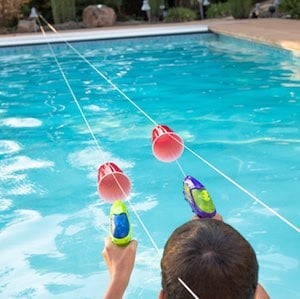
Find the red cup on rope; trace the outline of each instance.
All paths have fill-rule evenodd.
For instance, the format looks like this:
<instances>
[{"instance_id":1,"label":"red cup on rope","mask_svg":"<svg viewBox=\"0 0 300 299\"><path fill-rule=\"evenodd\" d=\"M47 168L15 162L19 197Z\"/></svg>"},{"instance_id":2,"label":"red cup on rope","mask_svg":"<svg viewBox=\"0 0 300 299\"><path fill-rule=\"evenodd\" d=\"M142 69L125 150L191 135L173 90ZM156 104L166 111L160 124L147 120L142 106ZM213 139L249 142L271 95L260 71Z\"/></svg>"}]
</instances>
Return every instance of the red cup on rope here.
<instances>
[{"instance_id":1,"label":"red cup on rope","mask_svg":"<svg viewBox=\"0 0 300 299\"><path fill-rule=\"evenodd\" d=\"M98 172L98 191L101 198L108 202L112 203L119 199L124 199L130 194L131 188L131 183L129 179L117 165L111 162L106 162L99 167Z\"/></svg>"},{"instance_id":2,"label":"red cup on rope","mask_svg":"<svg viewBox=\"0 0 300 299\"><path fill-rule=\"evenodd\" d=\"M180 157L183 152L184 146L183 141L179 135L178 135L166 125L157 125L152 131L152 150L155 157L159 160L163 162L170 162L174 161Z\"/></svg>"}]
</instances>

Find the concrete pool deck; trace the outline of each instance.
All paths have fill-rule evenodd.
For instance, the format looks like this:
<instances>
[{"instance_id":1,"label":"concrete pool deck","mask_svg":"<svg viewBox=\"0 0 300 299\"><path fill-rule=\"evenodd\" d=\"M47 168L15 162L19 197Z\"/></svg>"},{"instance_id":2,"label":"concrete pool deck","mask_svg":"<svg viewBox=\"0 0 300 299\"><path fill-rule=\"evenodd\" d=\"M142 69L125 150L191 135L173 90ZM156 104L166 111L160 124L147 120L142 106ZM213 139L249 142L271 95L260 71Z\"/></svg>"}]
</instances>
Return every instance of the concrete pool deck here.
<instances>
[{"instance_id":1,"label":"concrete pool deck","mask_svg":"<svg viewBox=\"0 0 300 299\"><path fill-rule=\"evenodd\" d=\"M293 20L274 18L268 18L264 19L249 19L243 20L221 19L211 19L193 22L183 23L168 23L115 26L111 27L75 30L61 31L57 34L51 32L47 32L47 38L43 37L40 32L29 34L10 34L0 35L0 47L36 44L46 43L47 41L54 42L85 40L119 38L144 36L174 34L193 33L213 32L217 34L222 34L241 38L261 43L266 44L292 51L300 55L300 20Z\"/></svg>"},{"instance_id":2,"label":"concrete pool deck","mask_svg":"<svg viewBox=\"0 0 300 299\"><path fill-rule=\"evenodd\" d=\"M222 22L215 22L208 24L209 29L213 32L242 38L253 41L271 45L277 47L296 52L300 55L300 20L293 20L273 18L266 18L264 19L251 19L234 21Z\"/></svg>"}]
</instances>

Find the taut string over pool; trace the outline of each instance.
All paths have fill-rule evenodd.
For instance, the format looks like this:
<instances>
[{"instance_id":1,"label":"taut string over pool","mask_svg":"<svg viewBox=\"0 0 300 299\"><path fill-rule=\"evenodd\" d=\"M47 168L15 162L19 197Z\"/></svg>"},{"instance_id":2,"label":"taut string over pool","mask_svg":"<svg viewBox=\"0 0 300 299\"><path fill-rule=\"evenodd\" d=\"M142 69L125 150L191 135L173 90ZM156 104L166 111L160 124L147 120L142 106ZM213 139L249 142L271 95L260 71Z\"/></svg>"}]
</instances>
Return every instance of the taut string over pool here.
<instances>
[{"instance_id":1,"label":"taut string over pool","mask_svg":"<svg viewBox=\"0 0 300 299\"><path fill-rule=\"evenodd\" d=\"M155 143L153 143L153 152L157 159L166 162L170 162L175 161L181 156L183 143L181 139L178 135L172 136L175 133L171 130L172 131L165 132L170 140L167 146L162 145L161 150L157 149L155 151ZM193 154L201 161L202 161L238 188L271 212L297 232L300 233L300 228L296 226L288 220L266 204L255 196L251 194L248 190L241 186L236 182L221 171L212 164L203 158L192 150L187 147L186 148ZM154 120L144 111L130 98L116 85L99 70L89 61L83 56L67 41L63 40L63 42L67 45L81 58L93 69L109 84L116 90L127 100L152 123L160 130L160 127L156 121ZM86 118L66 77L53 51L49 42L48 43L49 48L61 72L64 79L83 118L91 134L92 138L96 141L96 145L99 147L98 143L92 130ZM178 144L179 148L175 153L173 160L171 154L167 152L164 158L164 154L160 154L161 158L159 156L156 152L163 151L165 147L166 149L172 148L171 143L173 139L174 145ZM41 16L41 17L51 29L53 32L58 34L57 30L48 22ZM39 23L41 28L44 36L46 39L46 34L40 22ZM155 128L152 134L152 140L155 133ZM175 154L178 150L179 154ZM179 168L182 169L179 163ZM167 130L170 129L166 126ZM124 196L125 198L128 196Z\"/></svg>"},{"instance_id":2,"label":"taut string over pool","mask_svg":"<svg viewBox=\"0 0 300 299\"><path fill-rule=\"evenodd\" d=\"M234 184L238 188L271 212L297 232L300 233L300 229L288 220L255 196L251 194L248 190L241 186L236 182L232 179L226 175L212 164L203 158L192 150L186 147L189 151L206 164L230 182ZM83 56L67 41L63 40L69 47L105 80L109 84L116 90L131 104L140 112L152 123L156 126L159 127L156 121L154 120L144 111L131 99L116 85L99 70L89 61ZM99 148L99 145L91 128L86 118L66 77L51 47L51 45L48 41L49 48L60 70L65 81L82 116L91 134L92 138L96 141L96 144ZM174 159L169 160L167 154L167 158L159 158L154 151L154 155L160 160L164 162L169 162L177 160L181 154L182 151L180 147L179 152L181 153ZM168 135L170 140L174 139L174 143L184 146L182 140L178 136L179 140L171 136L169 131ZM41 16L41 17L51 29L53 32L58 34L57 30L48 22ZM41 28L44 36L47 38L44 30L40 22L39 23ZM179 165L180 169L183 168Z\"/></svg>"},{"instance_id":3,"label":"taut string over pool","mask_svg":"<svg viewBox=\"0 0 300 299\"><path fill-rule=\"evenodd\" d=\"M97 172L99 165L109 161L114 161L131 180L132 188L127 200L132 218L132 234L139 242L137 262L127 294L127 298L154 298L160 287L159 261L164 242L176 227L191 218L192 214L182 194L183 174L191 174L205 184L225 221L237 228L251 243L256 251L260 265L260 280L274 299L289 296L297 297L300 291L296 281L299 276L299 211L298 207L299 161L299 59L286 52L210 34L188 35L52 45L0 49L3 54L0 59L2 84L1 91L0 151L1 235L1 275L3 283L0 292L4 297L69 298L97 298L102 295L108 282L108 274L100 253L108 230L110 204L99 198L97 190ZM157 124L165 124L183 139L185 150L176 163L163 163L153 156L151 146L151 131Z\"/></svg>"}]
</instances>

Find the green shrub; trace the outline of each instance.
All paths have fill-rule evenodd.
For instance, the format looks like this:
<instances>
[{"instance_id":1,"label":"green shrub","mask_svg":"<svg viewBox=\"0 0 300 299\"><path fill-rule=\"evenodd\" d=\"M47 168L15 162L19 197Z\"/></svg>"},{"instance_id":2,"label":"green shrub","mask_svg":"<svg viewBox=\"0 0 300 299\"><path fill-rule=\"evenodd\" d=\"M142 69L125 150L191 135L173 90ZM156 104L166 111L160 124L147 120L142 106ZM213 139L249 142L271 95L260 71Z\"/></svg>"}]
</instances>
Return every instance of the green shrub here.
<instances>
[{"instance_id":1,"label":"green shrub","mask_svg":"<svg viewBox=\"0 0 300 299\"><path fill-rule=\"evenodd\" d=\"M232 15L231 14L230 6L228 2L224 3L221 3L211 4L208 9L206 13L206 17L208 18L212 18L225 17Z\"/></svg>"},{"instance_id":2,"label":"green shrub","mask_svg":"<svg viewBox=\"0 0 300 299\"><path fill-rule=\"evenodd\" d=\"M280 12L287 13L291 15L291 18L296 19L300 19L300 1L298 0L282 0L282 1L279 6L279 10Z\"/></svg>"},{"instance_id":3,"label":"green shrub","mask_svg":"<svg viewBox=\"0 0 300 299\"><path fill-rule=\"evenodd\" d=\"M229 1L231 13L232 15L235 19L239 19L248 18L252 7L252 0L231 0Z\"/></svg>"},{"instance_id":4,"label":"green shrub","mask_svg":"<svg viewBox=\"0 0 300 299\"><path fill-rule=\"evenodd\" d=\"M198 0L176 0L174 1L175 7L183 7L191 9L199 9L199 4Z\"/></svg>"},{"instance_id":5,"label":"green shrub","mask_svg":"<svg viewBox=\"0 0 300 299\"><path fill-rule=\"evenodd\" d=\"M170 22L180 22L191 21L196 20L197 16L197 13L194 11L190 9L182 7L174 7L168 10L168 14L166 20Z\"/></svg>"},{"instance_id":6,"label":"green shrub","mask_svg":"<svg viewBox=\"0 0 300 299\"><path fill-rule=\"evenodd\" d=\"M64 1L58 0L51 0L51 4L53 17L55 25L56 24L66 22L71 20L75 20L76 10L75 4L75 0L62 0Z\"/></svg>"},{"instance_id":7,"label":"green shrub","mask_svg":"<svg viewBox=\"0 0 300 299\"><path fill-rule=\"evenodd\" d=\"M142 1L140 0L123 0L122 3L122 9L124 13L124 14L129 15L139 15L141 16L143 12L141 10L142 5Z\"/></svg>"},{"instance_id":8,"label":"green shrub","mask_svg":"<svg viewBox=\"0 0 300 299\"><path fill-rule=\"evenodd\" d=\"M22 0L6 1L8 0L0 0L0 26L13 27L18 23L18 19L20 14L20 8L22 4Z\"/></svg>"},{"instance_id":9,"label":"green shrub","mask_svg":"<svg viewBox=\"0 0 300 299\"><path fill-rule=\"evenodd\" d=\"M29 16L30 12L32 7L35 7L37 11L43 15L48 22L53 23L53 16L51 12L51 1L49 0L24 0L21 9L22 14L25 18Z\"/></svg>"}]
</instances>

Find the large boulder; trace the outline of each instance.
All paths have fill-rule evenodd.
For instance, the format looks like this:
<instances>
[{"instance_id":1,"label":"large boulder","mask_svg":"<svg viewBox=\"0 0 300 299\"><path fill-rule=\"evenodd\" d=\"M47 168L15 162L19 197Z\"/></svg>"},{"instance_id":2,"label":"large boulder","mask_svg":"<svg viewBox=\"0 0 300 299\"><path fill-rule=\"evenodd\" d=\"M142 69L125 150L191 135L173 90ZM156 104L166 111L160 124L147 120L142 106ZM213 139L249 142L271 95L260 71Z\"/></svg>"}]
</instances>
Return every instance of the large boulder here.
<instances>
[{"instance_id":1,"label":"large boulder","mask_svg":"<svg viewBox=\"0 0 300 299\"><path fill-rule=\"evenodd\" d=\"M33 20L20 20L18 21L17 30L18 33L22 33L33 32L37 31L37 25L35 19L31 19Z\"/></svg>"},{"instance_id":2,"label":"large boulder","mask_svg":"<svg viewBox=\"0 0 300 299\"><path fill-rule=\"evenodd\" d=\"M82 16L83 20L83 24L87 27L98 27L111 26L115 24L116 20L116 15L115 11L111 8L104 5L89 5L83 10L83 14Z\"/></svg>"}]
</instances>

